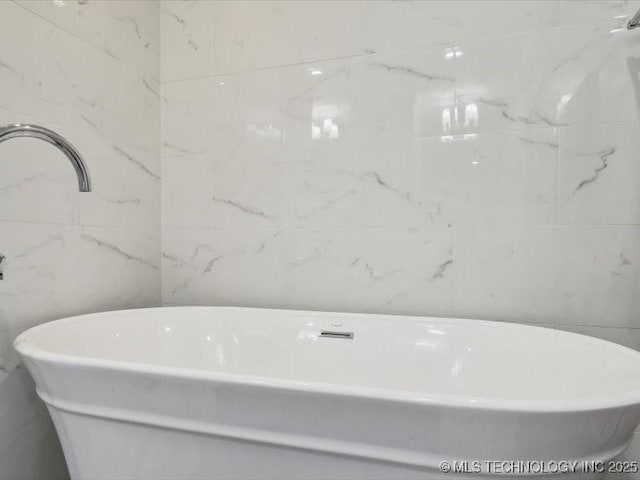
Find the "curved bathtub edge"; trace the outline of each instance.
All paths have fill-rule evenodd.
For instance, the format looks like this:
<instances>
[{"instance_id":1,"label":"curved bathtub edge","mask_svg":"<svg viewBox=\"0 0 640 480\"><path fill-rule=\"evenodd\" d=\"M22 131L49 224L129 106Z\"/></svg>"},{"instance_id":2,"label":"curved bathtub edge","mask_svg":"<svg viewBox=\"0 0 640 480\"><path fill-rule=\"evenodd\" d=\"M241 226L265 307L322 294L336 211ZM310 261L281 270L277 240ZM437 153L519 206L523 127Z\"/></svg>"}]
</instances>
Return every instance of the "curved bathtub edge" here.
<instances>
[{"instance_id":1,"label":"curved bathtub edge","mask_svg":"<svg viewBox=\"0 0 640 480\"><path fill-rule=\"evenodd\" d=\"M22 333L14 342L14 347L25 360L29 358L42 361L68 365L118 369L135 372L153 373L187 378L220 381L221 382L262 386L267 385L279 389L304 391L314 393L328 393L340 395L356 395L362 397L414 403L418 404L444 406L476 410L544 412L549 413L587 411L623 407L633 404L640 404L640 387L621 395L612 395L596 399L582 399L571 406L554 402L522 401L515 403L511 401L485 400L473 397L445 397L429 396L416 392L393 393L388 390L321 383L313 383L276 378L203 371L189 368L161 366L157 365L86 357L81 357L80 363L77 356L46 351L34 347L20 337L29 331Z\"/></svg>"}]
</instances>

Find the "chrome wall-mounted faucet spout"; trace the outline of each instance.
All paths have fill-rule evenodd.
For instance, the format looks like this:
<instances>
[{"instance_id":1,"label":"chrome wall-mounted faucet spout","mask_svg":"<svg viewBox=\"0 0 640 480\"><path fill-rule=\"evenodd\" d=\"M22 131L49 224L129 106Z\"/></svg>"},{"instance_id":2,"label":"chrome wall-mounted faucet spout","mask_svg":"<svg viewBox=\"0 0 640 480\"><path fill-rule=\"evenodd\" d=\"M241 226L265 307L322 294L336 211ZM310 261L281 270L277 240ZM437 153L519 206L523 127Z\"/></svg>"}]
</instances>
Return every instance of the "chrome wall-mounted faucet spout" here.
<instances>
[{"instance_id":1,"label":"chrome wall-mounted faucet spout","mask_svg":"<svg viewBox=\"0 0 640 480\"><path fill-rule=\"evenodd\" d=\"M0 127L0 143L12 138L25 137L33 137L48 142L55 146L64 153L71 162L77 174L79 190L82 192L91 192L91 182L88 170L83 158L73 145L63 137L57 133L47 128L35 125L23 124L13 124ZM6 257L0 253L0 280L3 280L4 275L3 270Z\"/></svg>"},{"instance_id":2,"label":"chrome wall-mounted faucet spout","mask_svg":"<svg viewBox=\"0 0 640 480\"><path fill-rule=\"evenodd\" d=\"M50 143L55 146L64 153L71 162L76 172L78 179L79 190L82 192L91 192L91 183L88 170L83 158L71 143L59 134L47 128L35 125L23 124L11 124L0 128L0 143L12 138L23 137L33 137Z\"/></svg>"}]
</instances>

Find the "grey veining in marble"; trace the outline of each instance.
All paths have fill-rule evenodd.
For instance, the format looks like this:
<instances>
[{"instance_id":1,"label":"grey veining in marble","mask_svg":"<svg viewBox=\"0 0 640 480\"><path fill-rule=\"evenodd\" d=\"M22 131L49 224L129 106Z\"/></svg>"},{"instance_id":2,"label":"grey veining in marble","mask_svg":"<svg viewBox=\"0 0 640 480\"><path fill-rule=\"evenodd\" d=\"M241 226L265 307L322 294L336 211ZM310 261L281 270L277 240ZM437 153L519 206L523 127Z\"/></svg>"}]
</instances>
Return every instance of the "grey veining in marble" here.
<instances>
[{"instance_id":1,"label":"grey veining in marble","mask_svg":"<svg viewBox=\"0 0 640 480\"><path fill-rule=\"evenodd\" d=\"M17 335L29 327L58 318L88 312L160 304L160 249L159 226L160 208L159 113L159 3L139 1L85 2L0 2L0 16L3 20L0 45L0 124L22 122L46 125L69 138L87 160L94 182L94 192L82 195L73 191L73 176L63 164L64 156L46 145L21 140L0 145L0 249L7 257L4 281L0 285L0 480L65 479L68 475L59 442L45 407L37 396L32 382L11 344Z\"/></svg>"},{"instance_id":2,"label":"grey veining in marble","mask_svg":"<svg viewBox=\"0 0 640 480\"><path fill-rule=\"evenodd\" d=\"M284 3L253 4L165 2L162 13L167 25L163 70L163 301L170 304L230 303L339 310L466 316L604 328L640 328L634 320L637 300L636 242L640 220L637 161L640 111L624 92L639 90L628 64L640 55L640 43L620 27L639 2L480 2L468 5L463 16L455 2L379 2L332 4L313 25L301 18L320 4L311 1L306 11ZM339 16L331 32L344 43L338 49L331 39L307 35ZM285 31L263 32L264 25L287 26ZM266 251L258 248L268 238Z\"/></svg>"}]
</instances>

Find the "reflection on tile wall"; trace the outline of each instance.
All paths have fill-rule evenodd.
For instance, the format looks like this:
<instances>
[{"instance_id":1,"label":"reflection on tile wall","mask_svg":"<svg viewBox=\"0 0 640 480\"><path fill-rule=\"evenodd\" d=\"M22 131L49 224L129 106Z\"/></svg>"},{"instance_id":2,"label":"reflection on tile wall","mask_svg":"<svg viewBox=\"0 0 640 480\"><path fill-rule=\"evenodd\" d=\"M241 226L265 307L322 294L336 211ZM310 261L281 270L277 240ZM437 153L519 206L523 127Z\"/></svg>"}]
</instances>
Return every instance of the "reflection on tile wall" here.
<instances>
[{"instance_id":1,"label":"reflection on tile wall","mask_svg":"<svg viewBox=\"0 0 640 480\"><path fill-rule=\"evenodd\" d=\"M0 285L0 479L66 478L67 472L48 414L35 393L31 379L20 365L11 343L16 336L30 326L59 317L86 312L159 304L160 197L159 126L159 4L141 1L102 2L0 1L0 123L29 122L47 126L66 136L85 157L93 179L94 193L78 194L75 174L67 159L51 145L31 139L18 139L0 144L0 251L8 257L4 280Z\"/></svg>"},{"instance_id":2,"label":"reflection on tile wall","mask_svg":"<svg viewBox=\"0 0 640 480\"><path fill-rule=\"evenodd\" d=\"M166 2L162 9L163 301L167 304L229 304L347 311L472 317L544 324L589 333L640 348L640 268L640 162L640 35L621 28L640 2Z\"/></svg>"}]
</instances>

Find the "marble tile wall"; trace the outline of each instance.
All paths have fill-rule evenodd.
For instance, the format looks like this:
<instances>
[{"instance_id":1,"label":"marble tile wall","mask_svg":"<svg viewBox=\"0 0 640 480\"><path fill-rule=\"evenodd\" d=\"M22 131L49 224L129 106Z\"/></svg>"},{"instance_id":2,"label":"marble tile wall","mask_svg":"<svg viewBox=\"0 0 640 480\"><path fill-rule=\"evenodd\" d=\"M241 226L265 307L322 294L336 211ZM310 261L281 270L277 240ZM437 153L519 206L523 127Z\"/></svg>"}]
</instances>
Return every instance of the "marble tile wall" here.
<instances>
[{"instance_id":1,"label":"marble tile wall","mask_svg":"<svg viewBox=\"0 0 640 480\"><path fill-rule=\"evenodd\" d=\"M93 178L94 193L79 194L75 174L67 159L51 145L31 139L15 139L0 145L0 251L8 257L4 281L0 282L0 480L60 479L68 475L47 411L35 394L32 381L11 347L12 340L28 327L65 315L160 304L160 136L159 3L142 1L4 1L0 3L0 123L30 122L53 128L68 138L83 153Z\"/></svg>"},{"instance_id":2,"label":"marble tile wall","mask_svg":"<svg viewBox=\"0 0 640 480\"><path fill-rule=\"evenodd\" d=\"M165 304L223 304L468 317L543 324L590 334L640 348L640 188L640 35L623 29L627 18L640 7L639 1L583 2L463 2L164 2L161 13L162 34L163 300Z\"/></svg>"}]
</instances>

